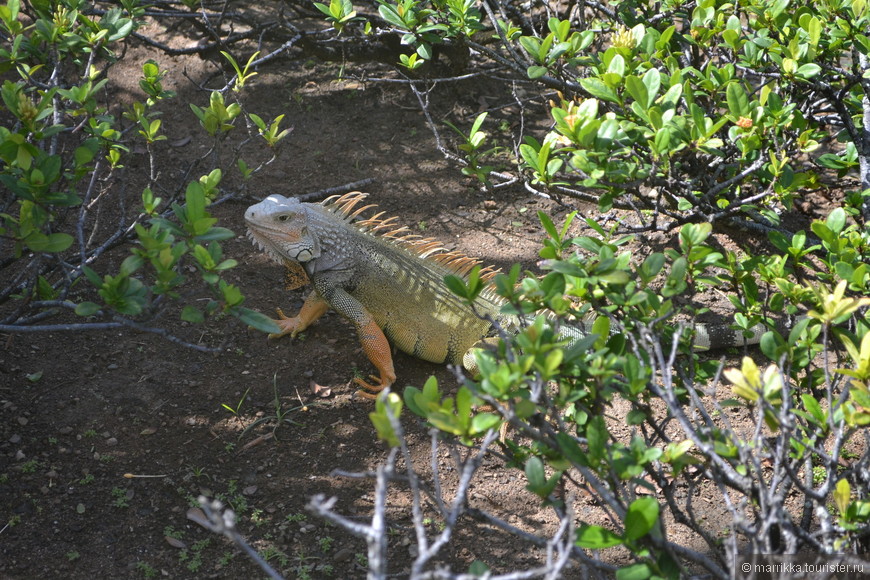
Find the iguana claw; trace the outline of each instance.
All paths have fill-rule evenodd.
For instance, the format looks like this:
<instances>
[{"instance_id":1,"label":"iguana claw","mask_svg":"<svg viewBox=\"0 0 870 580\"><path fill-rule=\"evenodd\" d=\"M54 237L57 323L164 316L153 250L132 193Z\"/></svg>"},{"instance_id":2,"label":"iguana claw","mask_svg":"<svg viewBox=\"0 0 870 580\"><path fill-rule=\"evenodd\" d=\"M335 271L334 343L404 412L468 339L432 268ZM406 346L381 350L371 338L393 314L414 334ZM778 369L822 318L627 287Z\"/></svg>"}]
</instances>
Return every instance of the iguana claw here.
<instances>
[{"instance_id":1,"label":"iguana claw","mask_svg":"<svg viewBox=\"0 0 870 580\"><path fill-rule=\"evenodd\" d=\"M381 378L370 374L369 378L376 384L370 384L363 379L358 377L354 378L352 381L363 389L356 391L356 395L368 399L376 399L383 390L392 384L392 381L385 385Z\"/></svg>"},{"instance_id":2,"label":"iguana claw","mask_svg":"<svg viewBox=\"0 0 870 580\"><path fill-rule=\"evenodd\" d=\"M281 308L276 308L278 319L271 319L283 330L278 333L270 333L268 336L269 339L275 339L280 338L289 334L294 338L298 333L297 328L299 324L299 317L289 317L284 314Z\"/></svg>"}]
</instances>

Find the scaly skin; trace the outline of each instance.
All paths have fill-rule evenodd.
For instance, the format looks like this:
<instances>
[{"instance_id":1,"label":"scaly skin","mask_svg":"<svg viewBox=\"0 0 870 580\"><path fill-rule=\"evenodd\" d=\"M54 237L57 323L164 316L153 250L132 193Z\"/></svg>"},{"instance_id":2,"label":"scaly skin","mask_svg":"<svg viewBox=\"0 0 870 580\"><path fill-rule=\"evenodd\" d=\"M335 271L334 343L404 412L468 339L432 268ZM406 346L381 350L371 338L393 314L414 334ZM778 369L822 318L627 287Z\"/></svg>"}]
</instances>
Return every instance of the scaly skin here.
<instances>
[{"instance_id":1,"label":"scaly skin","mask_svg":"<svg viewBox=\"0 0 870 580\"><path fill-rule=\"evenodd\" d=\"M366 194L353 193L321 204L303 203L280 196L272 196L248 209L245 215L251 238L272 257L289 268L297 285L300 264L314 287L297 316L287 317L279 309L276 322L283 330L269 337L295 336L306 329L331 307L353 324L364 352L379 373L368 381L357 378L353 380L364 390L359 393L368 397L393 384L396 378L391 353L390 343L404 352L432 362L461 364L465 353L491 332L491 323L480 318L475 311L509 324L499 313L502 302L491 292L485 292L478 299L473 310L452 294L442 282L445 275L466 273L476 262L461 255L445 251L434 241L406 235L402 228L379 233L393 227L390 220L375 218L351 222L363 209L351 212Z\"/></svg>"}]
</instances>

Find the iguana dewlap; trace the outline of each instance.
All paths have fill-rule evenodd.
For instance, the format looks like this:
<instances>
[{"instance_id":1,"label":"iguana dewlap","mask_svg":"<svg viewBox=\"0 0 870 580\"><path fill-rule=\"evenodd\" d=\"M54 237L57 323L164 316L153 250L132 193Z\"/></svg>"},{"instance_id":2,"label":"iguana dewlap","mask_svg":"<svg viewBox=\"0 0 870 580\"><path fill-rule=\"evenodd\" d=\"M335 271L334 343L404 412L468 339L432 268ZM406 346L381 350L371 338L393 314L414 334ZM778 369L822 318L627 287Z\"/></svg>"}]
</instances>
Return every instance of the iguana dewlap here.
<instances>
[{"instance_id":1,"label":"iguana dewlap","mask_svg":"<svg viewBox=\"0 0 870 580\"><path fill-rule=\"evenodd\" d=\"M355 382L370 392L376 393L392 384L395 379L390 343L403 352L431 362L460 364L465 353L491 332L491 323L480 316L510 324L500 314L502 302L492 291L484 291L475 302L473 310L448 290L443 281L448 274L465 275L477 262L463 255L448 251L436 241L419 237L394 224L395 218L381 219L382 213L363 219L359 215L374 206L356 207L367 195L356 192L317 203L305 203L275 194L247 209L245 215L249 237L274 259L287 266L297 286L303 284L299 265L314 287L296 317L287 317L279 310L281 332L270 337L296 336L331 308L349 320L355 328L363 350L378 372L372 384L356 377Z\"/></svg>"}]
</instances>

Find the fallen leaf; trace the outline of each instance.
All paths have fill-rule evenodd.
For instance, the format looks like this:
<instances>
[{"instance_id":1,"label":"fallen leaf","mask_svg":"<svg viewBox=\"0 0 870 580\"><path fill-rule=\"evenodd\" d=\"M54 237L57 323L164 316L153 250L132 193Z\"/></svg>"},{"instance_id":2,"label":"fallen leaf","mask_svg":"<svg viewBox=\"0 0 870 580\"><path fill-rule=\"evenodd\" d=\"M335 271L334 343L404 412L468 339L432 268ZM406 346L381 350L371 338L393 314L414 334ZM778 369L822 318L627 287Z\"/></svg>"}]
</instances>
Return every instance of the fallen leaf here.
<instances>
[{"instance_id":1,"label":"fallen leaf","mask_svg":"<svg viewBox=\"0 0 870 580\"><path fill-rule=\"evenodd\" d=\"M186 145L192 140L192 136L187 136L171 142L170 145L173 147L182 147Z\"/></svg>"},{"instance_id":2,"label":"fallen leaf","mask_svg":"<svg viewBox=\"0 0 870 580\"><path fill-rule=\"evenodd\" d=\"M149 427L144 429L140 432L141 437L142 436L146 436L155 434L157 432L157 428L153 427Z\"/></svg>"},{"instance_id":3,"label":"fallen leaf","mask_svg":"<svg viewBox=\"0 0 870 580\"><path fill-rule=\"evenodd\" d=\"M211 529L210 523L208 519L202 509L197 507L194 507L187 510L186 514L186 518L208 529Z\"/></svg>"},{"instance_id":4,"label":"fallen leaf","mask_svg":"<svg viewBox=\"0 0 870 580\"><path fill-rule=\"evenodd\" d=\"M331 389L330 387L317 384L313 379L309 384L312 393L316 396L322 398L326 398L331 396Z\"/></svg>"},{"instance_id":5,"label":"fallen leaf","mask_svg":"<svg viewBox=\"0 0 870 580\"><path fill-rule=\"evenodd\" d=\"M165 536L165 539L169 545L175 548L183 549L187 547L186 543L179 539L171 536Z\"/></svg>"}]
</instances>

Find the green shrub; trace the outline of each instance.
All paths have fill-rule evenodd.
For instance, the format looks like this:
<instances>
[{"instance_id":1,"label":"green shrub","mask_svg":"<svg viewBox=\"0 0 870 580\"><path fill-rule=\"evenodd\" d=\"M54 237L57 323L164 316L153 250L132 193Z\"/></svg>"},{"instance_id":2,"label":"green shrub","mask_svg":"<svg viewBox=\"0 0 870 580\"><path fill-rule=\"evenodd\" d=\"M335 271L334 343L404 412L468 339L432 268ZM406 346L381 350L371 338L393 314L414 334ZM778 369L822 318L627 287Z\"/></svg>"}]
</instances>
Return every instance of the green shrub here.
<instances>
[{"instance_id":1,"label":"green shrub","mask_svg":"<svg viewBox=\"0 0 870 580\"><path fill-rule=\"evenodd\" d=\"M164 140L160 105L176 96L161 85L165 73L153 59L143 65L139 86L142 100L131 102L120 119L105 105L113 90L106 73L123 57L123 43L142 24L145 10L136 0L125 0L98 10L82 0L39 1L22 6L18 0L9 0L0 10L4 44L0 52L0 69L9 74L0 89L2 100L0 132L0 182L3 186L0 232L6 251L2 266L5 274L0 296L4 312L0 327L7 331L69 330L126 327L156 332L183 343L164 329L149 324L171 308L187 321L200 323L208 316L230 314L259 329L275 329L267 318L243 306L243 293L222 276L237 263L224 257L221 243L234 235L229 229L218 227L207 206L218 197L222 171L218 168L180 188L159 182L155 166L156 152ZM206 108L193 107L209 135L228 131L241 108L239 102L224 106L222 94L214 91ZM140 195L128 193L119 185L128 179L130 150L140 144L147 150L151 174L135 176L147 184ZM137 242L117 271L100 273L107 252L125 240ZM198 284L210 297L204 308L182 303L180 288ZM279 119L262 131L272 147L286 134L278 134ZM77 314L79 319L48 320L64 312ZM168 200L154 195L154 190L170 192Z\"/></svg>"}]
</instances>

